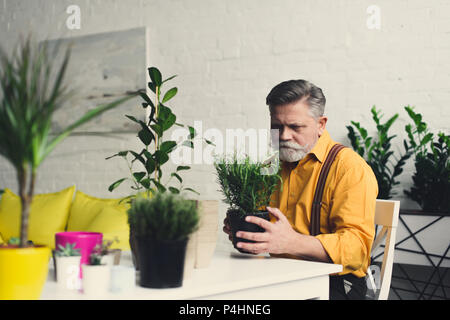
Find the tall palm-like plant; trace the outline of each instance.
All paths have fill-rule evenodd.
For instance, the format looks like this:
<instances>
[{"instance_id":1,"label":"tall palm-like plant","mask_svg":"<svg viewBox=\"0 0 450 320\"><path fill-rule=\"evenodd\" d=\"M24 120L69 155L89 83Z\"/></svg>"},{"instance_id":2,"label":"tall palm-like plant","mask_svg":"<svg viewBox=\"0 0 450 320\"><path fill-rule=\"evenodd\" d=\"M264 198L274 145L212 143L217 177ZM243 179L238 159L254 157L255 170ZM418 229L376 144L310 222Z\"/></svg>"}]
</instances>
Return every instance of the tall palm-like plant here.
<instances>
[{"instance_id":1,"label":"tall palm-like plant","mask_svg":"<svg viewBox=\"0 0 450 320\"><path fill-rule=\"evenodd\" d=\"M28 218L36 180L36 173L38 168L55 147L75 129L102 113L119 105L134 96L133 94L119 99L111 103L101 105L89 111L76 121L57 134L51 134L51 123L54 113L61 108L69 96L70 92L64 84L64 78L70 57L70 49L66 48L62 62L55 67L54 60L59 50L57 48L51 52L46 42L39 44L34 43L30 38L21 42L9 57L0 47L0 154L8 160L16 169L21 203L20 247L26 247L28 238Z\"/></svg>"}]
</instances>

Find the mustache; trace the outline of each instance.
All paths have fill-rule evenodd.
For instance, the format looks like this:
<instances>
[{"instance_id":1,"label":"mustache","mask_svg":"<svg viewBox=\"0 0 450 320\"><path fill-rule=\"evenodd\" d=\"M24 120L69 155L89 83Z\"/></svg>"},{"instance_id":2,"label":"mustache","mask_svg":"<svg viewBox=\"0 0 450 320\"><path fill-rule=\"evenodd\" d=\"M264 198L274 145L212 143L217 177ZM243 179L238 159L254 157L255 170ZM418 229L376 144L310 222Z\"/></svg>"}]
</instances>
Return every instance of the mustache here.
<instances>
[{"instance_id":1,"label":"mustache","mask_svg":"<svg viewBox=\"0 0 450 320\"><path fill-rule=\"evenodd\" d=\"M279 148L290 148L295 150L299 150L306 151L308 147L306 144L306 146L302 146L294 142L290 141L282 141L284 142L279 142Z\"/></svg>"}]
</instances>

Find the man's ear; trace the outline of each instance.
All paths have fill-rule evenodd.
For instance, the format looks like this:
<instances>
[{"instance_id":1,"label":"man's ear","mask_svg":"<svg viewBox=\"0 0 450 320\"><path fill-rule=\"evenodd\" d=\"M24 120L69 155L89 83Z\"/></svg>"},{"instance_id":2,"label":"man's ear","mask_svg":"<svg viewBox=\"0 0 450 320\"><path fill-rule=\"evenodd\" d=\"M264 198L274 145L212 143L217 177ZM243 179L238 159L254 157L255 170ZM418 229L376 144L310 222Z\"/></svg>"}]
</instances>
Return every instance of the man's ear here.
<instances>
[{"instance_id":1,"label":"man's ear","mask_svg":"<svg viewBox=\"0 0 450 320\"><path fill-rule=\"evenodd\" d=\"M318 119L317 123L319 135L319 138L322 135L326 127L326 125L328 118L326 116L322 116Z\"/></svg>"}]
</instances>

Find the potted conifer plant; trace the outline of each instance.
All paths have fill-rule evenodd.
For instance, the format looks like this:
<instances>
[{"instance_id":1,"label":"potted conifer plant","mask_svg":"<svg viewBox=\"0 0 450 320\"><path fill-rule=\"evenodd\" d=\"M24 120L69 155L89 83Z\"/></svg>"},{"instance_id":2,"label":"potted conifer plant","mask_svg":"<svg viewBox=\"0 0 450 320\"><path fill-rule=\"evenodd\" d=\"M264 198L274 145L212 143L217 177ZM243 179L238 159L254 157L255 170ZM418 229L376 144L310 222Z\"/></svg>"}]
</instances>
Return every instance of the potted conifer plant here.
<instances>
[{"instance_id":1,"label":"potted conifer plant","mask_svg":"<svg viewBox=\"0 0 450 320\"><path fill-rule=\"evenodd\" d=\"M256 216L270 221L270 217L269 213L266 209L270 202L270 197L278 185L282 182L280 174L280 168L272 172L269 170L272 164L261 162L253 161L247 156L242 159L240 159L235 155L231 157L223 156L217 158L214 164L219 184L221 188L220 190L225 197L223 201L230 206L227 211L227 218L230 224L232 235L232 241L235 248L242 253L248 253L248 252L236 246L238 242L254 242L250 240L236 237L236 231L261 232L265 230L255 224L244 221L246 216Z\"/></svg>"},{"instance_id":2,"label":"potted conifer plant","mask_svg":"<svg viewBox=\"0 0 450 320\"><path fill-rule=\"evenodd\" d=\"M186 247L189 236L198 228L199 214L195 201L186 199L181 195L169 192L156 191L151 198L140 196L134 198L128 211L128 220L130 227L134 230L136 239L139 258L140 286L154 288L172 288L182 286Z\"/></svg>"},{"instance_id":3,"label":"potted conifer plant","mask_svg":"<svg viewBox=\"0 0 450 320\"><path fill-rule=\"evenodd\" d=\"M0 48L0 155L10 162L17 172L17 177L21 202L20 231L20 240L18 245L12 245L0 246L0 299L38 299L40 295L48 273L48 264L50 257L50 248L36 244L32 246L28 245L28 222L38 168L55 147L75 129L106 111L115 107L134 96L134 93L110 103L96 107L58 133L51 132L52 118L55 112L62 107L68 97L69 91L63 82L70 55L70 49L66 50L63 61L60 65L55 66L57 50L49 51L47 41L36 45L29 38L21 43L10 57Z\"/></svg>"}]
</instances>

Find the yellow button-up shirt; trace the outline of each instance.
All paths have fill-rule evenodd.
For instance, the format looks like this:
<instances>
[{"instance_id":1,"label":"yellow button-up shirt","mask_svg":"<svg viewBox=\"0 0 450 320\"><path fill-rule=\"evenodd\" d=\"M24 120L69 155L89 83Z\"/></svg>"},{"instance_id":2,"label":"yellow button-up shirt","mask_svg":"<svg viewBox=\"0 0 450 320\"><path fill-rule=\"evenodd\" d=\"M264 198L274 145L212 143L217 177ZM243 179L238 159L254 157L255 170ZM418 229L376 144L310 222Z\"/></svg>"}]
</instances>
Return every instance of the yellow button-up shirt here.
<instances>
[{"instance_id":1,"label":"yellow button-up shirt","mask_svg":"<svg viewBox=\"0 0 450 320\"><path fill-rule=\"evenodd\" d=\"M376 198L378 193L378 185L374 173L366 161L350 148L344 148L339 152L330 169L324 190L320 215L320 234L316 236L334 263L343 265L343 270L340 274L352 273L359 278L365 276L367 268L370 263L370 253L374 237L375 230L374 219ZM336 144L325 130L311 151L298 164L285 162L281 163L282 169L281 173L283 184L271 195L271 206L279 208L285 215L296 232L309 235L312 204L315 190L321 168L332 146ZM282 255L293 258L297 258L289 255Z\"/></svg>"}]
</instances>

